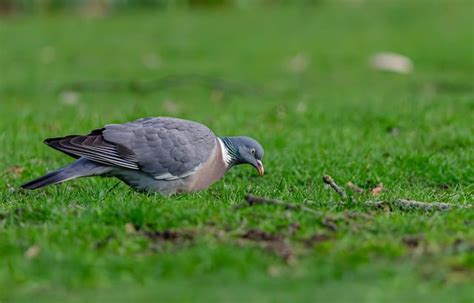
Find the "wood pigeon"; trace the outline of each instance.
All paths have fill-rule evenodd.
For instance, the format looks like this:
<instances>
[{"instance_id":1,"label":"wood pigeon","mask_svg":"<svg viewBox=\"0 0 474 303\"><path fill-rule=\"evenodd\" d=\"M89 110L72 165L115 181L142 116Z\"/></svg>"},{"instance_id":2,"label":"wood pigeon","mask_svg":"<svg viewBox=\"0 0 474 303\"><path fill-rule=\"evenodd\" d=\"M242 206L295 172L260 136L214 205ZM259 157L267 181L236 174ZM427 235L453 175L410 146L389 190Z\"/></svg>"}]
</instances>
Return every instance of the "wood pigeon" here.
<instances>
[{"instance_id":1,"label":"wood pigeon","mask_svg":"<svg viewBox=\"0 0 474 303\"><path fill-rule=\"evenodd\" d=\"M73 135L47 139L43 142L51 147L77 159L71 164L47 174L20 187L27 189L35 189L81 177L96 176L116 177L140 192L156 192L166 195L196 191L206 188L225 174L233 166L246 163L255 167L260 175L264 174L262 160L264 153L262 146L254 139L242 136L234 137L216 137L208 127L197 122L169 117L141 118L132 122L121 124L109 124L86 135Z\"/></svg>"}]
</instances>

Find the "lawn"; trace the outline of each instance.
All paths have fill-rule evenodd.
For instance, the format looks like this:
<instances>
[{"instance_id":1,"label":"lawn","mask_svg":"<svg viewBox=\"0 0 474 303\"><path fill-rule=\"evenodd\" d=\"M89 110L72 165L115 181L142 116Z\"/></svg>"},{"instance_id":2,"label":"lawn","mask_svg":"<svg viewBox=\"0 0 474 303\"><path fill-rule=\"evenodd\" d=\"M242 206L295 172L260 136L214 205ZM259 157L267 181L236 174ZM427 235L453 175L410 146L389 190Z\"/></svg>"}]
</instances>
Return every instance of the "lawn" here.
<instances>
[{"instance_id":1,"label":"lawn","mask_svg":"<svg viewBox=\"0 0 474 303\"><path fill-rule=\"evenodd\" d=\"M0 20L0 302L326 302L472 302L474 275L474 84L474 7L471 1L406 1L321 1L311 6L272 6L266 9L176 9L160 11L131 10L118 12L103 18L88 18L64 13L30 16L15 15ZM206 124L219 135L249 135L258 139L265 148L265 176L260 178L250 166L233 168L222 180L203 192L169 197L136 193L114 179L87 178L31 192L19 189L20 184L70 162L70 158L43 145L42 139L70 134L82 134L108 123L126 122L143 116L179 116ZM382 51L398 52L412 59L415 68L409 74L375 71L368 63L372 55ZM376 210L365 201L393 201L397 199L454 203L450 211L405 210L386 206ZM245 205L246 193L308 207L316 213L272 205ZM321 180L329 173L350 197L344 200ZM347 186L349 180L365 190L359 194ZM382 182L383 190L376 197L370 191Z\"/></svg>"}]
</instances>

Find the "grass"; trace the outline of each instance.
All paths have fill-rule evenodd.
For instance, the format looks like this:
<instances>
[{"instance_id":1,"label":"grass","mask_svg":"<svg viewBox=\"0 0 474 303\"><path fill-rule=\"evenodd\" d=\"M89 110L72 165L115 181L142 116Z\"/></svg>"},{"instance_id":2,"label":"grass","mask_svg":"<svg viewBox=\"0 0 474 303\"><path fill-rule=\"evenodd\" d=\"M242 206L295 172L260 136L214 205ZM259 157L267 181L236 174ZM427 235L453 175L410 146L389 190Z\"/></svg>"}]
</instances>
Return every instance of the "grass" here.
<instances>
[{"instance_id":1,"label":"grass","mask_svg":"<svg viewBox=\"0 0 474 303\"><path fill-rule=\"evenodd\" d=\"M457 208L448 212L370 210L362 203L367 200L391 200L401 198L455 203L460 206L471 206L474 199L473 137L474 99L472 73L474 69L472 16L474 8L469 1L430 1L368 1L339 3L324 1L312 7L276 7L264 11L214 10L131 11L96 20L67 15L9 17L0 21L0 173L0 302L84 302L142 302L158 299L167 302L274 302L331 300L335 302L471 302L474 275L474 213L471 208ZM174 115L203 122L220 135L250 134L264 145L266 175L261 179L251 167L237 167L207 191L175 197L149 196L133 192L122 184L110 191L117 181L110 179L83 179L33 192L18 190L20 184L72 160L40 143L44 138L89 131L108 123L129 121L143 116ZM403 75L374 71L367 63L371 55L380 51L400 52L414 61L414 73ZM258 206L235 209L247 193L304 204L321 212L321 216L270 206ZM352 194L352 203L345 203L320 180L325 173L332 175L341 186L351 181L366 189L366 194ZM135 82L135 86L98 91L61 89L66 85L82 80ZM140 91L141 81L159 79L172 75L183 83L168 82L150 91ZM376 199L367 192L377 184L384 183L384 191Z\"/></svg>"}]
</instances>

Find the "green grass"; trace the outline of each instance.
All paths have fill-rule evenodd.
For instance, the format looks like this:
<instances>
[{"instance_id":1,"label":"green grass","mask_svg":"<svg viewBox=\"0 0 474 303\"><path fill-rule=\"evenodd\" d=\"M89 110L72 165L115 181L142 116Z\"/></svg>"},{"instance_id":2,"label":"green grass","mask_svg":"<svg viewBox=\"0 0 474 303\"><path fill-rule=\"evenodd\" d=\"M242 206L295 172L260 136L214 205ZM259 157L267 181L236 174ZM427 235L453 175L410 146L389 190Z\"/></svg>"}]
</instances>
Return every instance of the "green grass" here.
<instances>
[{"instance_id":1,"label":"green grass","mask_svg":"<svg viewBox=\"0 0 474 303\"><path fill-rule=\"evenodd\" d=\"M362 203L367 200L392 200L400 198L454 203L460 206L472 206L474 199L474 104L473 75L474 65L473 4L469 1L440 1L322 1L313 7L275 7L267 11L211 10L118 13L103 19L85 19L74 16L13 17L0 20L0 259L0 302L131 302L161 301L166 302L317 302L472 302L474 274L474 213L472 208L457 208L448 212L370 210ZM40 143L44 138L70 134L85 133L104 124L160 115L176 116L203 122L220 135L252 135L264 145L266 175L261 179L251 167L237 167L207 191L175 197L149 196L132 192L123 184L110 191L117 181L110 179L84 179L32 192L17 189L20 184L72 160ZM179 85L163 85L147 93L138 89L87 90L66 95L60 87L82 80L140 81L160 79L172 75L184 81ZM414 60L414 71L408 76L374 71L368 64L369 57L380 51L400 52ZM353 202L345 203L320 180L324 174L331 174L341 186L350 181L369 190L382 181L385 190L376 199L368 193L353 196ZM259 206L235 209L247 193L304 204L321 212L321 216L270 206ZM254 229L279 237L271 241L242 239L242 235ZM292 72L287 65L298 53L304 68ZM176 233L176 239L164 240L155 233L168 230ZM317 233L327 239L316 243L307 240ZM224 85L214 85L213 79L223 79ZM204 77L191 82L186 75ZM291 247L292 257L281 251Z\"/></svg>"}]
</instances>

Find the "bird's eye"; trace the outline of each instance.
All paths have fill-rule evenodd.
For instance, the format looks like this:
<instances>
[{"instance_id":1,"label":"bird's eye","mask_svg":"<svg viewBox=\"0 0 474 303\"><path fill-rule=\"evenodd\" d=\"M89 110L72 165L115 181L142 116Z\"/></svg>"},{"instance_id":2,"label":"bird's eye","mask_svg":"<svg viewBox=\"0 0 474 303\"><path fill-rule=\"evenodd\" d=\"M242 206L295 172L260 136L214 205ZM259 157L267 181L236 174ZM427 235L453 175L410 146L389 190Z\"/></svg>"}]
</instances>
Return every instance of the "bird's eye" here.
<instances>
[{"instance_id":1,"label":"bird's eye","mask_svg":"<svg viewBox=\"0 0 474 303\"><path fill-rule=\"evenodd\" d=\"M250 153L251 151L251 155L252 153L254 156L255 152L255 149L251 149Z\"/></svg>"}]
</instances>

